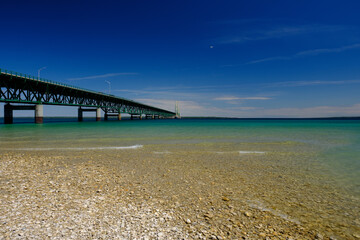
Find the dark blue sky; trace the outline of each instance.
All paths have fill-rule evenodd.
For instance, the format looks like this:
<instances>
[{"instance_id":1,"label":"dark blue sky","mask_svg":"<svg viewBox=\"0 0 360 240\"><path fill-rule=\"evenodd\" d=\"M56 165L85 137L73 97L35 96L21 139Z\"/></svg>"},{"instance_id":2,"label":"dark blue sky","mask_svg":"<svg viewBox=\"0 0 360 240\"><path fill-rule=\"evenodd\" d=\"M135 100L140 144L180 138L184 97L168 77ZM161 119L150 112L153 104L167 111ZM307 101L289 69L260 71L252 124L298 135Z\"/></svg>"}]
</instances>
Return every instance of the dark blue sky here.
<instances>
[{"instance_id":1,"label":"dark blue sky","mask_svg":"<svg viewBox=\"0 0 360 240\"><path fill-rule=\"evenodd\" d=\"M0 19L1 45L0 68L36 75L39 68L47 67L41 71L41 77L99 91L109 91L107 80L111 83L111 94L132 99L149 104L173 110L175 101L179 101L180 109L183 115L252 117L349 116L360 115L359 91L360 87L360 32L359 1L294 1L239 1L139 1L12 1L2 2ZM67 108L48 107L44 115L71 114Z\"/></svg>"}]
</instances>

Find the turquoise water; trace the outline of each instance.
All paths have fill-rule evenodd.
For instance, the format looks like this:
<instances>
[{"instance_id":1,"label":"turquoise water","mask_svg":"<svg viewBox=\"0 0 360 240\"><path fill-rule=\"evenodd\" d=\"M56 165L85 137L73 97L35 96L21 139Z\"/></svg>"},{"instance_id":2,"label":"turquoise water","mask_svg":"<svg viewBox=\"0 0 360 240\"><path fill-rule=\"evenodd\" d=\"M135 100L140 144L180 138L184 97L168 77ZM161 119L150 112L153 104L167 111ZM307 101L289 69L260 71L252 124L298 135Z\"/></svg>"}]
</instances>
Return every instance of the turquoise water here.
<instances>
[{"instance_id":1,"label":"turquoise water","mask_svg":"<svg viewBox=\"0 0 360 240\"><path fill-rule=\"evenodd\" d=\"M269 184L261 186L262 182L256 182L256 178L251 178L247 184L258 184L259 188L268 189L272 186L276 187L272 181L272 177L278 174L284 176L286 180L283 185L275 190L271 190L272 198L261 199L263 194L252 194L256 201L261 201L269 206L305 223L313 221L320 214L322 218L322 226L326 231L336 228L339 234L351 235L353 231L357 232L360 228L359 215L360 199L360 120L247 120L223 119L135 120L97 122L93 121L79 122L68 122L75 119L54 119L50 122L40 125L29 123L8 125L0 124L0 154L8 151L39 152L89 151L96 150L107 151L116 158L116 154L109 152L123 147L151 149L154 153L180 153L186 158L195 152L194 159L202 156L211 158L209 164L216 159L223 163L228 159L232 161L238 157L239 161L246 159L253 159L254 166L248 165L250 170L261 172L262 176L268 173ZM303 203L294 207L294 201ZM287 206L284 201L292 199ZM24 119L30 123L33 119ZM349 228L356 229L347 232ZM227 168L224 164L220 168ZM266 168L270 167L271 171Z\"/></svg>"},{"instance_id":2,"label":"turquoise water","mask_svg":"<svg viewBox=\"0 0 360 240\"><path fill-rule=\"evenodd\" d=\"M0 149L5 150L24 148L55 148L78 147L84 148L91 147L111 147L154 144L172 144L201 143L205 142L212 143L256 143L287 142L302 143L307 145L306 151L311 148L320 154L317 160L325 164L338 180L358 194L360 190L360 120L245 120L223 119L192 119L170 120L119 121L97 122L66 122L72 119L54 119L59 122L46 123L42 125L26 124L0 125Z\"/></svg>"}]
</instances>

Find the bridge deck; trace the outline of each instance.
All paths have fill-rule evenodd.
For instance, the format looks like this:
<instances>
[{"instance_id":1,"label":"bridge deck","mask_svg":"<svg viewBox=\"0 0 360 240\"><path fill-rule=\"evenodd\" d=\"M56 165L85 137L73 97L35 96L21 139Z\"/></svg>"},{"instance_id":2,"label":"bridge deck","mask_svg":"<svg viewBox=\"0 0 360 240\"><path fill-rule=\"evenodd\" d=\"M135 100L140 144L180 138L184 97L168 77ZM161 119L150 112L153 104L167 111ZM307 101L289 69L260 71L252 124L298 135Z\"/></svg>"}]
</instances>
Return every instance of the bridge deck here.
<instances>
[{"instance_id":1,"label":"bridge deck","mask_svg":"<svg viewBox=\"0 0 360 240\"><path fill-rule=\"evenodd\" d=\"M154 114L166 117L170 117L176 114L173 112L147 105L124 98L116 97L116 96L77 87L40 78L40 79L27 75L0 69L0 102L39 104L76 106L89 107L97 107L102 108L105 112L110 113L148 114Z\"/></svg>"}]
</instances>

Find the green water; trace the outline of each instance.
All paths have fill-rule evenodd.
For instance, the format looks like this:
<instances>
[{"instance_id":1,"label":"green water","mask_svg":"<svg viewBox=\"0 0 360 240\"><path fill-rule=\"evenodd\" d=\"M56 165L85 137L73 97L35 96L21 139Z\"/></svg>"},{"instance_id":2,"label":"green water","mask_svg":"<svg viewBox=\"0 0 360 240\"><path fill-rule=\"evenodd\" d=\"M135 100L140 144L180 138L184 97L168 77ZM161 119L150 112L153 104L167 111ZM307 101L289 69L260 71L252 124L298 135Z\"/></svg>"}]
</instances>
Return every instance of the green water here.
<instances>
[{"instance_id":1,"label":"green water","mask_svg":"<svg viewBox=\"0 0 360 240\"><path fill-rule=\"evenodd\" d=\"M318 159L331 169L339 180L344 181L351 185L354 191L359 192L360 174L360 120L244 120L222 119L182 119L184 120L133 121L85 122L81 123L75 122L67 122L49 123L41 125L29 124L0 125L0 149L5 150L24 148L56 148L77 147L81 148L94 147L108 147L155 144L238 143L256 143L289 142L306 144L304 150L309 150L309 147L320 154ZM261 144L256 150L261 151Z\"/></svg>"},{"instance_id":2,"label":"green water","mask_svg":"<svg viewBox=\"0 0 360 240\"><path fill-rule=\"evenodd\" d=\"M184 120L133 121L85 122L81 123L75 122L67 122L49 123L41 125L29 124L0 125L0 149L5 150L24 148L58 148L77 147L81 148L94 147L110 147L155 144L180 144L213 143L260 143L283 142L305 144L304 152L310 149L319 153L318 160L327 165L341 181L347 182L358 194L360 190L360 120L244 120L222 119L182 119ZM261 151L261 144L256 150Z\"/></svg>"},{"instance_id":3,"label":"green water","mask_svg":"<svg viewBox=\"0 0 360 240\"><path fill-rule=\"evenodd\" d=\"M346 232L348 227L353 229L347 235L352 237L352 231L357 232L360 228L359 213L360 201L360 120L245 120L223 119L182 119L176 120L112 121L104 122L67 122L47 123L42 125L28 124L0 125L0 152L13 151L84 151L97 149L103 151L113 151L118 147L142 146L152 148L161 153L185 152L185 156L189 156L193 153L215 154L212 159L238 158L240 162L247 156L253 157L256 167L264 168L261 174L269 172L266 167L271 165L271 174L275 173L289 178L296 185L279 187L273 194L273 198L262 199L267 205L303 222L316 218L316 211L331 223L327 228L335 228L339 224L339 232ZM306 211L314 212L313 216L304 214L305 209L296 209L290 204L288 208L283 203L287 198L282 196L294 194L298 201L306 205ZM335 220L334 211L344 211L337 215ZM320 198L313 203L309 196L313 198ZM326 202L328 205L321 205L320 202ZM344 228L342 222L348 222ZM260 195L254 201L261 199ZM255 178L250 181L257 182ZM319 207L326 209L320 211ZM292 193L298 189L298 193Z\"/></svg>"}]
</instances>

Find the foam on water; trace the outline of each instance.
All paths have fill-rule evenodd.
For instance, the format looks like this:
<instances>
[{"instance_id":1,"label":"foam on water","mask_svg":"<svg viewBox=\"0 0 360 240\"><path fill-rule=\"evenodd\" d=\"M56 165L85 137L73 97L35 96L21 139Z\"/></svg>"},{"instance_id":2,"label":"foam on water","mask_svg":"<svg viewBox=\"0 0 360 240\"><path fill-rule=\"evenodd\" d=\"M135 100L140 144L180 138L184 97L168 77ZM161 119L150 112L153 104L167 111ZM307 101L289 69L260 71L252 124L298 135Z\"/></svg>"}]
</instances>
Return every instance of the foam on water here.
<instances>
[{"instance_id":1,"label":"foam on water","mask_svg":"<svg viewBox=\"0 0 360 240\"><path fill-rule=\"evenodd\" d=\"M12 150L31 151L41 151L60 150L76 150L74 151L83 150L117 150L134 149L138 149L143 147L143 145L135 145L131 146L121 146L103 147L82 147L70 148L72 147L64 148L23 148L1 149L4 150Z\"/></svg>"},{"instance_id":2,"label":"foam on water","mask_svg":"<svg viewBox=\"0 0 360 240\"><path fill-rule=\"evenodd\" d=\"M238 151L239 154L264 154L267 152L261 151ZM225 154L234 153L238 153L233 151L229 151L227 152L216 152L214 153L221 154Z\"/></svg>"},{"instance_id":3,"label":"foam on water","mask_svg":"<svg viewBox=\"0 0 360 240\"><path fill-rule=\"evenodd\" d=\"M286 214L283 213L279 211L275 210L271 208L265 207L265 206L262 202L255 200L257 201L250 201L249 199L248 203L250 207L258 209L265 212L269 212L275 215L276 216L283 218L285 220L295 223L299 225L301 224L299 220L292 218Z\"/></svg>"},{"instance_id":4,"label":"foam on water","mask_svg":"<svg viewBox=\"0 0 360 240\"><path fill-rule=\"evenodd\" d=\"M168 151L164 151L160 152L152 152L155 154L169 154L172 152Z\"/></svg>"},{"instance_id":5,"label":"foam on water","mask_svg":"<svg viewBox=\"0 0 360 240\"><path fill-rule=\"evenodd\" d=\"M239 154L265 154L265 152L261 151L239 151Z\"/></svg>"}]
</instances>

